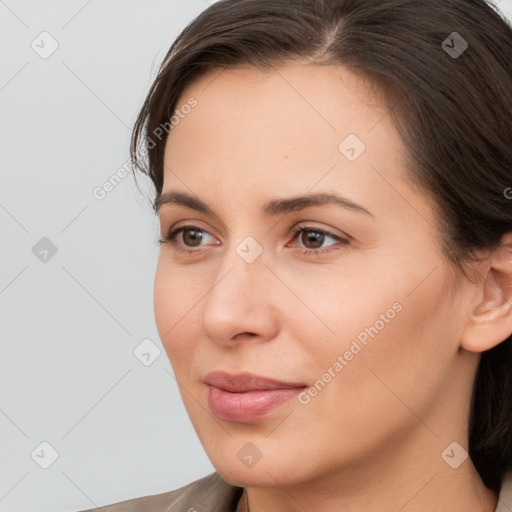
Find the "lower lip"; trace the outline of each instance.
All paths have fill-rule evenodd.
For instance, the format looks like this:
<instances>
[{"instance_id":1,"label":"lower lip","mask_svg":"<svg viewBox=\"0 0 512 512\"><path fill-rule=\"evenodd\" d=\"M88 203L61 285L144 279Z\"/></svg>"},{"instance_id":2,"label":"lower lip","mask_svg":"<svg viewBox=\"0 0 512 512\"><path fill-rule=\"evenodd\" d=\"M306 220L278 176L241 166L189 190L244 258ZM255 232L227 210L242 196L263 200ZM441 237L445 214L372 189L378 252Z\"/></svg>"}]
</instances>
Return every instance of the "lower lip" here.
<instances>
[{"instance_id":1,"label":"lower lip","mask_svg":"<svg viewBox=\"0 0 512 512\"><path fill-rule=\"evenodd\" d=\"M208 400L210 409L218 418L228 421L247 423L254 421L268 414L275 409L297 396L297 395L306 388L287 388L267 390L258 390L243 392L229 392L213 386L209 386L209 391Z\"/></svg>"}]
</instances>

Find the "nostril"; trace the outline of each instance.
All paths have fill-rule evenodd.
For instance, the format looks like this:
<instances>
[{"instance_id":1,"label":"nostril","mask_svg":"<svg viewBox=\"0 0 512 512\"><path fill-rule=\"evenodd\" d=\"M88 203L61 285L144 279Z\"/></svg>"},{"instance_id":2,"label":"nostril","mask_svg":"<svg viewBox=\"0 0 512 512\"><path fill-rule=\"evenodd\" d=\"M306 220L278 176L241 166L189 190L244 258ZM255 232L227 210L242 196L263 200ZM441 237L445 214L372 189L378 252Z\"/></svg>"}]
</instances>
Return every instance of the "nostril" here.
<instances>
[{"instance_id":1,"label":"nostril","mask_svg":"<svg viewBox=\"0 0 512 512\"><path fill-rule=\"evenodd\" d=\"M239 333L239 334L235 336L235 338L242 337L253 337L258 335L255 333L249 332L245 332L243 333Z\"/></svg>"}]
</instances>

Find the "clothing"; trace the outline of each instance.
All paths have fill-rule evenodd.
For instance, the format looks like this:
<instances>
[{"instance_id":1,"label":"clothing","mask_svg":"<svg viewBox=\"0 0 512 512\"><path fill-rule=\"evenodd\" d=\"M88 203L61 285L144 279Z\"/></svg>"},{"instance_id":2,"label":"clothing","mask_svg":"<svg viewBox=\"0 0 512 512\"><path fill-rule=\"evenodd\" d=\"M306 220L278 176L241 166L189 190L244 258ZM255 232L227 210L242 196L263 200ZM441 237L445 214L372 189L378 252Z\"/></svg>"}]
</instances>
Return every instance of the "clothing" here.
<instances>
[{"instance_id":1,"label":"clothing","mask_svg":"<svg viewBox=\"0 0 512 512\"><path fill-rule=\"evenodd\" d=\"M244 488L228 484L218 473L215 472L175 490L160 494L137 498L98 508L81 511L82 512L134 512L247 512ZM503 479L497 507L494 512L512 512L512 471L508 471Z\"/></svg>"},{"instance_id":2,"label":"clothing","mask_svg":"<svg viewBox=\"0 0 512 512\"><path fill-rule=\"evenodd\" d=\"M178 489L160 494L131 499L114 504L86 510L80 512L236 512L237 506L244 489L227 483L218 473L214 472L200 479L194 481Z\"/></svg>"}]
</instances>

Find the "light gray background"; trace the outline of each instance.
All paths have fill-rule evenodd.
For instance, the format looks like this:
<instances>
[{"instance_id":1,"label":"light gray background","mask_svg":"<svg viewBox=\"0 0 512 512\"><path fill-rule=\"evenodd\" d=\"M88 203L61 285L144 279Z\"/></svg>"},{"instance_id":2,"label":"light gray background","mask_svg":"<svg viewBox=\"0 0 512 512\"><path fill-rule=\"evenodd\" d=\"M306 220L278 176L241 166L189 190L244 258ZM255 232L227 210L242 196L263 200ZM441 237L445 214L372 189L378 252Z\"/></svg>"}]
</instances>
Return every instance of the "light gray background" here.
<instances>
[{"instance_id":1,"label":"light gray background","mask_svg":"<svg viewBox=\"0 0 512 512\"><path fill-rule=\"evenodd\" d=\"M201 446L184 409L171 368L160 341L154 322L152 288L158 250L158 224L148 202L152 192L148 180L139 179L143 194L136 189L130 174L100 201L91 193L127 162L130 130L160 61L179 32L213 0L46 0L0 0L0 130L2 182L0 189L0 216L2 243L0 271L1 341L0 461L0 511L5 512L70 512L175 489L214 470ZM133 350L147 337L162 352L148 367L135 357ZM60 46L45 59L31 47L32 41L40 53L49 50L53 41L41 32L46 31ZM36 245L45 236L58 248L55 256ZM501 0L498 7L512 19L512 0ZM59 455L46 470L40 466L51 461L52 451L41 442L48 442Z\"/></svg>"},{"instance_id":2,"label":"light gray background","mask_svg":"<svg viewBox=\"0 0 512 512\"><path fill-rule=\"evenodd\" d=\"M157 221L144 194L139 193L130 174L101 201L91 194L127 161L130 129L160 62L179 31L209 5L205 0L169 1L86 0L38 1L0 1L1 192L0 217L2 238L0 292L2 341L0 422L1 436L0 511L75 511L139 496L171 490L213 471L187 417L154 323L152 290L157 254ZM163 352L148 368L133 356L134 347L149 337ZM30 455L45 440L58 452L58 459L47 469L42 469ZM60 44L51 56L43 60L30 45L45 30ZM32 252L32 248L42 237L48 237L59 251L44 264ZM52 454L37 449L40 461Z\"/></svg>"}]
</instances>

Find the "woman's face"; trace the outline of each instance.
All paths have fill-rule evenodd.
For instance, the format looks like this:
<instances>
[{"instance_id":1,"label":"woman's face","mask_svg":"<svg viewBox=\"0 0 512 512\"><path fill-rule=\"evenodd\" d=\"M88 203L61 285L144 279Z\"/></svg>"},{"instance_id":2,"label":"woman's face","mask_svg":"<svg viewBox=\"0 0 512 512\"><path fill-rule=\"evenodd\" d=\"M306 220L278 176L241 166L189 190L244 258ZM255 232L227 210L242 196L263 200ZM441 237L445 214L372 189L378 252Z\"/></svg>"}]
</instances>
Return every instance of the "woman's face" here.
<instances>
[{"instance_id":1,"label":"woman's face","mask_svg":"<svg viewBox=\"0 0 512 512\"><path fill-rule=\"evenodd\" d=\"M434 232L435 214L425 195L409 184L402 159L405 150L386 110L360 79L343 67L292 65L264 71L249 68L210 73L187 88L177 105L194 104L183 109L167 140L163 194L180 194L161 202L159 213L163 238L173 229L186 228L162 246L155 279L154 298L157 327L180 387L181 395L196 432L215 468L229 481L238 485L282 485L302 482L351 467L351 475L369 461L416 460L418 464L441 459L442 450L465 433L460 414L467 406L475 359L464 360L458 347L471 294L463 283L455 301L450 293L454 285ZM218 388L203 381L214 370L234 375L249 373L283 382L255 392L256 380L239 381L238 393L226 380L216 381ZM191 195L189 203L178 200Z\"/></svg>"}]
</instances>

